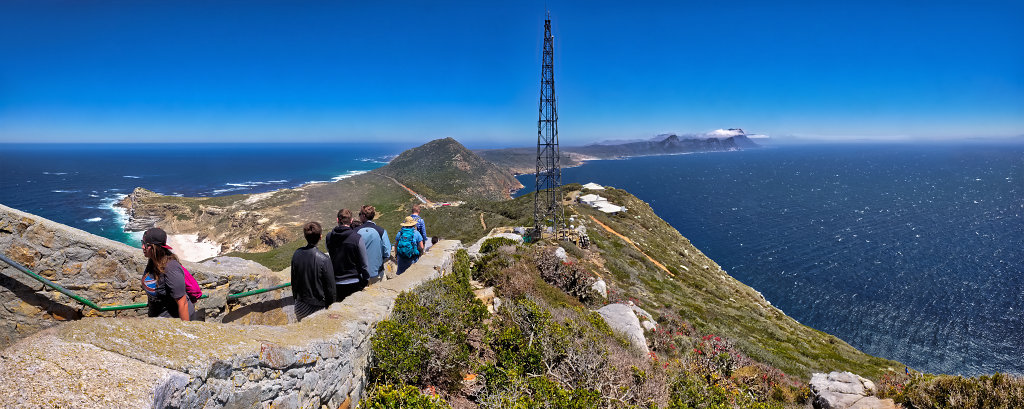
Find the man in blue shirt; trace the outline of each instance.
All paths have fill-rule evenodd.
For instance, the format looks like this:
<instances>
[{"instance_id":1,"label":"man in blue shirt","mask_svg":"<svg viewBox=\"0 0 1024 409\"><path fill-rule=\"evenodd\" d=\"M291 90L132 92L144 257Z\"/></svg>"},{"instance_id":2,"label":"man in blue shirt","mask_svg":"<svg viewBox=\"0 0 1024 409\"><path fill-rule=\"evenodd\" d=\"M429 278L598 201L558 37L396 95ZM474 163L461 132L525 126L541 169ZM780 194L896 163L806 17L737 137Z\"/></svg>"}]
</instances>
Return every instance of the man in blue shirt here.
<instances>
[{"instance_id":1,"label":"man in blue shirt","mask_svg":"<svg viewBox=\"0 0 1024 409\"><path fill-rule=\"evenodd\" d=\"M384 262L389 258L390 252L390 243L387 232L388 231L372 222L376 215L374 206L365 205L361 208L359 214L362 224L357 232L362 238L365 246L367 259L367 269L369 273L369 278L368 283L373 284L381 280L384 272Z\"/></svg>"},{"instance_id":2,"label":"man in blue shirt","mask_svg":"<svg viewBox=\"0 0 1024 409\"><path fill-rule=\"evenodd\" d=\"M425 223L419 214L421 210L421 204L415 204L412 209L411 217L416 221L415 229L419 234L422 239L421 242L425 248L426 246L426 241L428 237L425 230Z\"/></svg>"}]
</instances>

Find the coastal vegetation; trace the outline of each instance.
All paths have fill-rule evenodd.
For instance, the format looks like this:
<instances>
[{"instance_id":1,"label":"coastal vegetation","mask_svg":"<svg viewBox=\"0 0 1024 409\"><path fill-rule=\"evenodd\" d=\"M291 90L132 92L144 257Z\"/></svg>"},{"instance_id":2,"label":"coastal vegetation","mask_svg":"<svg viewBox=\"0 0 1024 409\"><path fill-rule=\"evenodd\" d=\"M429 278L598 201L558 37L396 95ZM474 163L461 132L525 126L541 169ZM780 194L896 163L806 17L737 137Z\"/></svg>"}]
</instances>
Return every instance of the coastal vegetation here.
<instances>
[{"instance_id":1,"label":"coastal vegetation","mask_svg":"<svg viewBox=\"0 0 1024 409\"><path fill-rule=\"evenodd\" d=\"M1020 378L1002 375L975 378L901 374L902 364L862 353L836 337L802 325L775 308L756 291L733 278L660 217L646 203L626 191L609 187L600 194L628 211L610 215L572 201L583 187L575 183L563 187L565 214L569 225L586 230L591 245L584 249L566 241L519 245L507 239L490 239L481 246L481 257L473 262L460 254L455 273L398 298L392 318L379 324L377 331L389 341L374 342L373 386L364 404L370 407L394 407L398 401L407 407L787 407L804 403L809 393L805 383L813 372L850 371L879 381L879 395L913 408L1020 406L1024 385ZM508 199L509 180L473 176L490 174L497 168L450 139L435 141L402 155L382 170L338 181L261 194L203 198L176 198L138 189L125 203L136 219L173 226L172 231L196 231L237 251L230 254L256 261L276 271L287 268L294 249L304 244L296 226L304 220L317 220L330 228L338 208L373 204L378 210L378 224L392 231L418 200L408 188L431 200L460 200L462 205L423 209L429 235L473 243L497 227L533 225L533 194ZM650 355L637 355L620 333L612 332L593 310L610 303L630 304L649 312L654 329L646 335ZM473 296L470 281L493 287L502 304L491 315ZM607 294L598 294L589 286L599 279L607 284ZM564 262L552 256L559 246L570 258Z\"/></svg>"},{"instance_id":2,"label":"coastal vegetation","mask_svg":"<svg viewBox=\"0 0 1024 409\"><path fill-rule=\"evenodd\" d=\"M600 315L587 307L605 301L600 296L579 291L576 297L563 291L559 276L572 275L573 265L561 262L554 254L555 247L550 242L524 246L492 239L481 257L472 264L464 252L459 253L453 273L399 296L391 318L378 324L371 343L374 352L370 372L370 392L362 405L369 407L597 408L644 407L696 408L713 407L778 408L803 404L808 399L808 386L767 365L752 360L720 337L689 332L672 334L673 349L643 354L607 325ZM491 316L471 291L471 278L493 285L502 302ZM558 269L554 275L544 269Z\"/></svg>"},{"instance_id":3,"label":"coastal vegetation","mask_svg":"<svg viewBox=\"0 0 1024 409\"><path fill-rule=\"evenodd\" d=\"M925 374L909 371L905 373L894 372L885 374L880 380L879 389L879 396L893 399L897 403L907 408L918 409L965 408L1007 409L1024 407L1024 378L1015 376L997 373L993 375L970 378L958 376Z\"/></svg>"}]
</instances>

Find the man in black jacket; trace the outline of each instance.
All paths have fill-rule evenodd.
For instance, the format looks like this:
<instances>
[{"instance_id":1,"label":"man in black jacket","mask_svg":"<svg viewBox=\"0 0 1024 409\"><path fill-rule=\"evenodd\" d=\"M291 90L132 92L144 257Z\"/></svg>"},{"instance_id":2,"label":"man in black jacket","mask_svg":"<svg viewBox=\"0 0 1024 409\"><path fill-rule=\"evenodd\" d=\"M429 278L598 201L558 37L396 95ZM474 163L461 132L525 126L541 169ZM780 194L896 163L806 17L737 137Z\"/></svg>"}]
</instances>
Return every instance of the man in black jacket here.
<instances>
[{"instance_id":1,"label":"man in black jacket","mask_svg":"<svg viewBox=\"0 0 1024 409\"><path fill-rule=\"evenodd\" d=\"M337 288L337 301L341 301L349 295L364 288L367 284L369 278L367 258L363 240L356 230L351 228L352 212L347 209L340 209L337 215L338 225L332 231L327 234L325 243L329 253L334 269Z\"/></svg>"},{"instance_id":2,"label":"man in black jacket","mask_svg":"<svg viewBox=\"0 0 1024 409\"><path fill-rule=\"evenodd\" d=\"M321 238L322 228L318 222L309 222L304 225L303 232L307 242L307 246L297 249L294 253L291 262L291 285L294 301L296 318L300 321L307 316L332 304L336 298L336 292L334 272L331 260L316 247Z\"/></svg>"}]
</instances>

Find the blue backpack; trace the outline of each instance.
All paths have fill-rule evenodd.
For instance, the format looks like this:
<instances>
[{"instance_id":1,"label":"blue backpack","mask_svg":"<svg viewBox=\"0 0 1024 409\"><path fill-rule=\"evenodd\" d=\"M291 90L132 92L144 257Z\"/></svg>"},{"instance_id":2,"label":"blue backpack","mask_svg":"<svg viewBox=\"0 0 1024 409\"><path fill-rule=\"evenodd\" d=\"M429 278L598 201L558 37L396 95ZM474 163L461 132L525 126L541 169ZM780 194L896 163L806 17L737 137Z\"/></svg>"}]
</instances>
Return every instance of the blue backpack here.
<instances>
[{"instance_id":1,"label":"blue backpack","mask_svg":"<svg viewBox=\"0 0 1024 409\"><path fill-rule=\"evenodd\" d=\"M417 244L414 239L415 234L415 230L411 228L402 228L399 232L396 241L396 251L398 255L404 258L412 258L419 255L419 252Z\"/></svg>"}]
</instances>

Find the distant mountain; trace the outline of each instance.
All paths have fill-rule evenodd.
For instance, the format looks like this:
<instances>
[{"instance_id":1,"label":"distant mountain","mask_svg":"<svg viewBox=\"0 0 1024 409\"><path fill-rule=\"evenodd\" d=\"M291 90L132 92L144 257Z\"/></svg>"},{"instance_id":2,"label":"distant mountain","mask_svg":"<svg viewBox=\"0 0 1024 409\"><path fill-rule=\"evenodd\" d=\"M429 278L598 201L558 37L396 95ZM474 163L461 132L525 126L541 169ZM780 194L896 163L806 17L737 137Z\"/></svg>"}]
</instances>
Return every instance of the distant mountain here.
<instances>
[{"instance_id":1,"label":"distant mountain","mask_svg":"<svg viewBox=\"0 0 1024 409\"><path fill-rule=\"evenodd\" d=\"M511 192L523 187L507 170L484 159L452 138L445 138L432 141L418 147L407 150L395 158L387 165L371 172L390 177L432 200L462 200L480 198L495 200L510 198Z\"/></svg>"},{"instance_id":2,"label":"distant mountain","mask_svg":"<svg viewBox=\"0 0 1024 409\"><path fill-rule=\"evenodd\" d=\"M672 133L659 139L610 145L600 144L563 148L563 152L573 152L600 159L609 159L636 156L645 156L710 151L726 151L757 147L758 145L749 139L742 130L720 130L712 133L708 136L685 135L681 137Z\"/></svg>"},{"instance_id":3,"label":"distant mountain","mask_svg":"<svg viewBox=\"0 0 1024 409\"><path fill-rule=\"evenodd\" d=\"M728 151L760 147L741 128L721 129L703 134L662 134L646 140L614 141L603 141L584 146L562 146L561 151L561 167L570 167L582 165L585 161L595 159L618 159L636 156L671 155L683 153L700 152ZM483 158L517 175L536 172L537 148L506 148L504 149L487 149L475 151ZM763 134L755 137L764 138Z\"/></svg>"}]
</instances>

